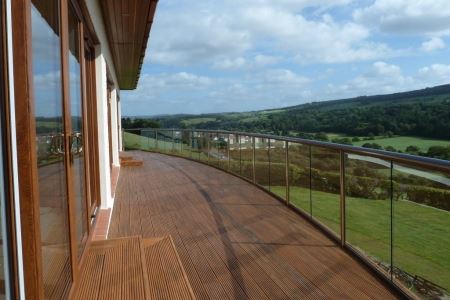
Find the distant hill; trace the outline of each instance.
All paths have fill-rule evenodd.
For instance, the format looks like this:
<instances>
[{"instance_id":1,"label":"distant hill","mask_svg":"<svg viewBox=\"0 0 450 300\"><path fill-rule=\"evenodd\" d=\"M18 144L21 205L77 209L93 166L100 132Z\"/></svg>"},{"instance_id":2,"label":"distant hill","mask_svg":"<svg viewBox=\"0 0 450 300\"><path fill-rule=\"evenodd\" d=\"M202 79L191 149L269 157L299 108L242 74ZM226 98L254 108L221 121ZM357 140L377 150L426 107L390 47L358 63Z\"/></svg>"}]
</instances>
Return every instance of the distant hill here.
<instances>
[{"instance_id":1,"label":"distant hill","mask_svg":"<svg viewBox=\"0 0 450 300\"><path fill-rule=\"evenodd\" d=\"M298 135L295 133L307 133L330 132L344 134L352 136L364 136L392 134L442 139L450 140L450 84L419 90L385 95L365 96L347 99L317 102L276 109L238 113L219 113L196 115L180 115L153 117L151 119L158 122L162 128L188 128L237 130L270 133L284 135Z\"/></svg>"}]
</instances>

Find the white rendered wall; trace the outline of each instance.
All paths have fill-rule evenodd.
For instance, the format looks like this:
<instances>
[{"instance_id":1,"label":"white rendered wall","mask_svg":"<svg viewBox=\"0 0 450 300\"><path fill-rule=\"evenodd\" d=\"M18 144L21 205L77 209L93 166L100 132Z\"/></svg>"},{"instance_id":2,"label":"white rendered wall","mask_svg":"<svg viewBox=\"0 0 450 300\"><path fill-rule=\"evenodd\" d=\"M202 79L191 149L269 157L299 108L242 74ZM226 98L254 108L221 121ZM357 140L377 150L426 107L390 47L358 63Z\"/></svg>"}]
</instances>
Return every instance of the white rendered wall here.
<instances>
[{"instance_id":1,"label":"white rendered wall","mask_svg":"<svg viewBox=\"0 0 450 300\"><path fill-rule=\"evenodd\" d=\"M120 134L119 135L119 150L121 151L123 150L123 146L122 137L123 139L122 132L122 119L121 106L121 102L119 98L117 104L118 111L118 115L119 121L118 119L119 124L118 125L118 129Z\"/></svg>"},{"instance_id":2,"label":"white rendered wall","mask_svg":"<svg viewBox=\"0 0 450 300\"><path fill-rule=\"evenodd\" d=\"M111 122L112 146L113 165L118 166L120 165L119 158L119 149L118 130L117 109L118 109L117 100L117 91L116 89L112 91L111 98Z\"/></svg>"},{"instance_id":3,"label":"white rendered wall","mask_svg":"<svg viewBox=\"0 0 450 300\"><path fill-rule=\"evenodd\" d=\"M107 95L107 76L105 59L101 53L97 53L95 62L96 68L97 103L98 140L99 154L99 166L100 186L101 208L112 208L113 204L113 200L111 196L111 178L110 169L109 146L108 114Z\"/></svg>"},{"instance_id":4,"label":"white rendered wall","mask_svg":"<svg viewBox=\"0 0 450 300\"><path fill-rule=\"evenodd\" d=\"M107 87L107 65L110 72L110 74L116 88L118 87L118 82L105 28L99 0L90 0L85 2L93 24L95 32L98 38L100 45L96 47L96 75L97 97L97 108L98 132L100 185L101 208L112 208L114 201L111 195L111 179L109 149L109 133ZM113 164L119 165L118 148L117 126L114 126L114 120L117 118L113 108L116 93L112 92L111 115L112 119L111 125L113 152Z\"/></svg>"}]
</instances>

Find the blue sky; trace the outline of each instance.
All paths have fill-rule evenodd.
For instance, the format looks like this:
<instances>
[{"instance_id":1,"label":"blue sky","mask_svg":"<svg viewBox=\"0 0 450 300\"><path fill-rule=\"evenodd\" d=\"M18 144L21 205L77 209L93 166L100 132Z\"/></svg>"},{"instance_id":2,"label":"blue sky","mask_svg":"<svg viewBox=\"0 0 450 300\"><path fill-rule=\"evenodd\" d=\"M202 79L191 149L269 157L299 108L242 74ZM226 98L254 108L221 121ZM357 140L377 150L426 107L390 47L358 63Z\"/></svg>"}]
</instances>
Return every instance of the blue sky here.
<instances>
[{"instance_id":1,"label":"blue sky","mask_svg":"<svg viewBox=\"0 0 450 300\"><path fill-rule=\"evenodd\" d=\"M160 0L151 33L144 66L137 90L121 93L124 115L193 114L216 112L243 111L282 107L304 103L349 97L397 92L450 83L450 0L444 0L266 0L207 0L199 1L177 0Z\"/></svg>"}]
</instances>

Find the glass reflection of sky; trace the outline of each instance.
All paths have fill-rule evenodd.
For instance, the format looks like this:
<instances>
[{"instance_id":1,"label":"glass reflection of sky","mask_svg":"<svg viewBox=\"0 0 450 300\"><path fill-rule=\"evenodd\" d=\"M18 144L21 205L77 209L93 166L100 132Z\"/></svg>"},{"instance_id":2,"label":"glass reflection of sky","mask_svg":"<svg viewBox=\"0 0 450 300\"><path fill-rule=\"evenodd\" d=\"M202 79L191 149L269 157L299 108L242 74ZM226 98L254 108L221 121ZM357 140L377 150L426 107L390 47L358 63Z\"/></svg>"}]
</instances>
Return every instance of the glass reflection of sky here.
<instances>
[{"instance_id":1,"label":"glass reflection of sky","mask_svg":"<svg viewBox=\"0 0 450 300\"><path fill-rule=\"evenodd\" d=\"M76 18L73 13L69 13L69 49L70 47L69 55L70 89L71 112L72 118L72 128L74 132L82 132L82 122L81 115L82 117L81 84L81 73L79 43L80 43L79 34L79 24Z\"/></svg>"},{"instance_id":2,"label":"glass reflection of sky","mask_svg":"<svg viewBox=\"0 0 450 300\"><path fill-rule=\"evenodd\" d=\"M41 117L62 117L62 96L61 73L60 42L60 36L49 25L36 8L32 5L31 13L32 15L32 28L33 32L32 37L33 68L34 80L34 87L36 116Z\"/></svg>"}]
</instances>

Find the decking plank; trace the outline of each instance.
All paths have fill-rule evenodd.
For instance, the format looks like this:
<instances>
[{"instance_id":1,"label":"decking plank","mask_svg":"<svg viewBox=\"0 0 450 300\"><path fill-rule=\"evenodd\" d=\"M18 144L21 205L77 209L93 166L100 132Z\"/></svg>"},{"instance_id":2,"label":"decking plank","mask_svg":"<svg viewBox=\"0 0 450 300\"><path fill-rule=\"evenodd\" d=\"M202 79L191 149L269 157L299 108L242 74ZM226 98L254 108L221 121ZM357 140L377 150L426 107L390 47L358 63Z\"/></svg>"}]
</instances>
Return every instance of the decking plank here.
<instances>
[{"instance_id":1,"label":"decking plank","mask_svg":"<svg viewBox=\"0 0 450 300\"><path fill-rule=\"evenodd\" d=\"M142 167L122 169L118 184L113 212L109 237L125 237L140 233L144 239L171 235L196 298L201 299L305 299L343 298L350 299L396 299L395 295L364 267L313 226L271 196L245 181L216 169L189 160L158 154L135 151L129 155L144 162ZM155 271L148 269L148 274Z\"/></svg>"}]
</instances>

